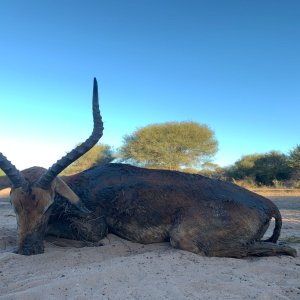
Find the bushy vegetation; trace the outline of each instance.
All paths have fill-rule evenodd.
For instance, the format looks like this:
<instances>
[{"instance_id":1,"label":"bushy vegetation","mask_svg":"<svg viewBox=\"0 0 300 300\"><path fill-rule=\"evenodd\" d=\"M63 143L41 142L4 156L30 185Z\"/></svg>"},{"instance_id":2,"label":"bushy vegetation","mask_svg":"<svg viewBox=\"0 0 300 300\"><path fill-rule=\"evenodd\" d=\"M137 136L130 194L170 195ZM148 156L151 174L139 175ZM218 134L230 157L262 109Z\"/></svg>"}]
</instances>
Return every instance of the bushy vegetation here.
<instances>
[{"instance_id":1,"label":"bushy vegetation","mask_svg":"<svg viewBox=\"0 0 300 300\"><path fill-rule=\"evenodd\" d=\"M229 181L232 181L242 186L250 188L266 186L283 188L287 187L292 188L300 188L300 146L298 145L286 155L277 151L272 151L268 153L260 154L245 155L231 166L227 168L216 167L212 169L203 169L200 173L207 176Z\"/></svg>"},{"instance_id":2,"label":"bushy vegetation","mask_svg":"<svg viewBox=\"0 0 300 300\"><path fill-rule=\"evenodd\" d=\"M293 149L291 150L289 154L289 158L288 163L292 170L292 176L291 176L293 180L298 182L299 187L300 189L300 145L298 145Z\"/></svg>"},{"instance_id":3,"label":"bushy vegetation","mask_svg":"<svg viewBox=\"0 0 300 300\"><path fill-rule=\"evenodd\" d=\"M95 146L83 156L63 171L62 175L67 175L77 173L96 165L108 163L117 158L118 161L130 163L141 166L152 168L175 170L191 173L199 173L205 176L232 182L247 188L264 187L262 186L289 188L300 188L300 145L296 145L287 155L277 151L273 151L266 153L245 155L231 166L224 168L210 162L211 159L217 150L217 142L215 138L214 133L208 126L194 122L168 122L170 123L156 124L147 126L136 131L130 135L125 136L123 145L117 155L109 145L99 144ZM4 172L0 169L0 176L5 176Z\"/></svg>"},{"instance_id":4,"label":"bushy vegetation","mask_svg":"<svg viewBox=\"0 0 300 300\"><path fill-rule=\"evenodd\" d=\"M226 181L230 180L227 173L227 168L220 167L219 165L215 164L208 164L210 165L205 165L205 167L200 171L198 171L198 173L207 177L213 178L221 180Z\"/></svg>"},{"instance_id":5,"label":"bushy vegetation","mask_svg":"<svg viewBox=\"0 0 300 300\"><path fill-rule=\"evenodd\" d=\"M171 122L167 123L157 124L147 126L136 131L132 135L125 136L123 145L120 150L119 154L122 161L129 161L141 166L152 168L156 168L174 170L179 170L183 167L188 168L196 167L210 159L217 152L217 142L214 136L214 132L205 125L194 122Z\"/></svg>"},{"instance_id":6,"label":"bushy vegetation","mask_svg":"<svg viewBox=\"0 0 300 300\"><path fill-rule=\"evenodd\" d=\"M96 165L103 164L111 162L114 158L112 148L108 145L103 144L99 144L97 145L96 145L90 150L85 154L73 163L67 168L62 172L62 175L67 175L77 173Z\"/></svg>"},{"instance_id":7,"label":"bushy vegetation","mask_svg":"<svg viewBox=\"0 0 300 300\"><path fill-rule=\"evenodd\" d=\"M289 163L292 168L297 172L299 172L300 170L300 145L297 145L295 148L290 151L289 158Z\"/></svg>"},{"instance_id":8,"label":"bushy vegetation","mask_svg":"<svg viewBox=\"0 0 300 300\"><path fill-rule=\"evenodd\" d=\"M290 180L292 173L292 169L288 162L288 156L278 152L273 151L265 154L255 155L248 155L243 157L235 163L232 167L227 170L228 177L237 180L245 180L250 182L254 182L258 185L262 185L271 186L277 182Z\"/></svg>"}]
</instances>

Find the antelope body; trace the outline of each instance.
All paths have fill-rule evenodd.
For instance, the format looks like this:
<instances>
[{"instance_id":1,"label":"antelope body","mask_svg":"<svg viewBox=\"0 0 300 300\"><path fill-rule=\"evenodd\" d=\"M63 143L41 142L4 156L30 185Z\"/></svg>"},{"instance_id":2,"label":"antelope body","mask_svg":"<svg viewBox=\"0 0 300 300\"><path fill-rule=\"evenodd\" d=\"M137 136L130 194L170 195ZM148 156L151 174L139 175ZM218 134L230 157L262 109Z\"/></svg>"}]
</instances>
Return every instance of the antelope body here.
<instances>
[{"instance_id":1,"label":"antelope body","mask_svg":"<svg viewBox=\"0 0 300 300\"><path fill-rule=\"evenodd\" d=\"M287 255L296 256L296 252L293 248L277 244L282 224L280 212L274 203L263 197L233 184L196 175L187 174L173 171L144 169L124 164L110 164L94 167L72 176L57 177L60 172L94 146L102 135L103 127L98 105L97 83L94 79L93 103L94 131L88 140L73 150L47 170L39 167L33 167L20 172L0 153L0 166L7 176L0 179L0 189L11 186L11 201L16 213L18 224L18 253L28 255L44 252L43 242L45 235L50 234L60 237L85 241L96 242L105 237L109 231L126 239L144 244L169 241L174 247L207 256L244 257L250 255ZM275 228L271 237L266 241L261 241L273 216L275 220Z\"/></svg>"}]
</instances>

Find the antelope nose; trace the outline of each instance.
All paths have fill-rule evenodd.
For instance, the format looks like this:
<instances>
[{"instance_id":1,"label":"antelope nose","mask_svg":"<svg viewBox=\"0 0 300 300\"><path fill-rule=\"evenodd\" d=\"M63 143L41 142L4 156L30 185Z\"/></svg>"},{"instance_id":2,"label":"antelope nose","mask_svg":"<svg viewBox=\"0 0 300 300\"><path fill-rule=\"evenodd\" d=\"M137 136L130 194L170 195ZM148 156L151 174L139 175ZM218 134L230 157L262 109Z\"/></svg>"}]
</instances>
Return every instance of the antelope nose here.
<instances>
[{"instance_id":1,"label":"antelope nose","mask_svg":"<svg viewBox=\"0 0 300 300\"><path fill-rule=\"evenodd\" d=\"M19 248L18 253L24 255L29 255L40 254L44 252L43 236L40 234L36 232L28 235L25 239L22 246Z\"/></svg>"}]
</instances>

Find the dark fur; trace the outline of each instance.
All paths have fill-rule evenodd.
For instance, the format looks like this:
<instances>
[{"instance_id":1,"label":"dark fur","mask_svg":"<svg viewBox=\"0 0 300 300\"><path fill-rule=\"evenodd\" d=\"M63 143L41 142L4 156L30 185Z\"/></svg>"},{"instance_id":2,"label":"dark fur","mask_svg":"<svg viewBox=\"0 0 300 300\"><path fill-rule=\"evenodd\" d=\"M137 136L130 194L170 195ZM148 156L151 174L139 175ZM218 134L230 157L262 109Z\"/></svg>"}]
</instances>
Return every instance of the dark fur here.
<instances>
[{"instance_id":1,"label":"dark fur","mask_svg":"<svg viewBox=\"0 0 300 300\"><path fill-rule=\"evenodd\" d=\"M297 251L289 247L285 247L275 244L279 236L281 227L281 217L278 208L268 199L233 184L204 177L200 175L193 175L179 172L139 168L123 164L110 164L102 166L97 166L75 175L62 178L81 199L84 204L92 213L84 215L64 199L57 194L52 209L52 214L49 220L47 232L53 235L68 238L95 242L106 236L108 231L126 239L144 244L168 241L175 247L203 255L211 256L242 257L249 255L270 255L285 254L295 256ZM276 226L272 235L268 241L260 242L268 227L272 217L274 217Z\"/></svg>"}]
</instances>

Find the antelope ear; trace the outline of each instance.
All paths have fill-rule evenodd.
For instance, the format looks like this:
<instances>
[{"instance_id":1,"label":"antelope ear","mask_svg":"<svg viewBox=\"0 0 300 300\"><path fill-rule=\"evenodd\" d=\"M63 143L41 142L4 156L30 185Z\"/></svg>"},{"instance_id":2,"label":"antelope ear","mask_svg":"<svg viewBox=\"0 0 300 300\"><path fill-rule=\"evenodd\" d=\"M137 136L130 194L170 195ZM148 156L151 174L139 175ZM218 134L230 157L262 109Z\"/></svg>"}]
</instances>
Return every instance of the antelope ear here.
<instances>
[{"instance_id":1,"label":"antelope ear","mask_svg":"<svg viewBox=\"0 0 300 300\"><path fill-rule=\"evenodd\" d=\"M0 176L0 190L11 187L11 182L7 176Z\"/></svg>"},{"instance_id":2,"label":"antelope ear","mask_svg":"<svg viewBox=\"0 0 300 300\"><path fill-rule=\"evenodd\" d=\"M81 212L86 213L90 213L90 212L85 206L80 199L65 182L61 179L57 177L55 180L55 191L59 194L67 199L81 211Z\"/></svg>"}]
</instances>

